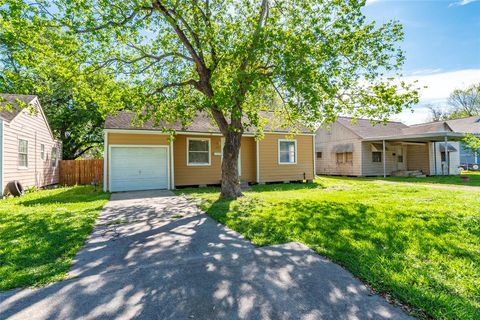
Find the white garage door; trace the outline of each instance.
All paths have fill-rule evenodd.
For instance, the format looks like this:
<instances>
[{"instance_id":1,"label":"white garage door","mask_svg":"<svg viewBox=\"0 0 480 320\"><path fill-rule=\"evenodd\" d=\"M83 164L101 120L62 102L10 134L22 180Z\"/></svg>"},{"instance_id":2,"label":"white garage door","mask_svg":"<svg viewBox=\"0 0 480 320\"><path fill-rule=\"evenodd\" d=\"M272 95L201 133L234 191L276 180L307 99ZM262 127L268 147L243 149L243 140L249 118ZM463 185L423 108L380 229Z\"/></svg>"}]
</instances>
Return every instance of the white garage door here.
<instances>
[{"instance_id":1,"label":"white garage door","mask_svg":"<svg viewBox=\"0 0 480 320\"><path fill-rule=\"evenodd\" d=\"M110 157L110 191L114 192L121 191L147 190L156 189L168 189L169 182L168 171L168 151L167 147L112 147Z\"/></svg>"}]
</instances>

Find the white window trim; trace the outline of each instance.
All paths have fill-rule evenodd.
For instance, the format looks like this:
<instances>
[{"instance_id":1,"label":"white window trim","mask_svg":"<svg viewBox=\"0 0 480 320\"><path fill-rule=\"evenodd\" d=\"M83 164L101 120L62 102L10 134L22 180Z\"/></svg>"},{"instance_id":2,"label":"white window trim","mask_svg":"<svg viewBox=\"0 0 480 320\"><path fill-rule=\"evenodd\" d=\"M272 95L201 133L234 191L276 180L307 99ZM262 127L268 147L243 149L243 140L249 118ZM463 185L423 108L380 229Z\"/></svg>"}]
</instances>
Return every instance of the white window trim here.
<instances>
[{"instance_id":1,"label":"white window trim","mask_svg":"<svg viewBox=\"0 0 480 320\"><path fill-rule=\"evenodd\" d=\"M54 145L51 149L51 157L50 161L52 169L53 168L57 168L58 164L58 148L55 146ZM52 162L53 160L52 158L53 154L55 154L55 163L54 166ZM55 148L55 153L53 153L53 151Z\"/></svg>"},{"instance_id":2,"label":"white window trim","mask_svg":"<svg viewBox=\"0 0 480 320\"><path fill-rule=\"evenodd\" d=\"M40 144L40 156L41 160L45 160L45 144Z\"/></svg>"},{"instance_id":3,"label":"white window trim","mask_svg":"<svg viewBox=\"0 0 480 320\"><path fill-rule=\"evenodd\" d=\"M28 169L29 161L29 140L25 138L19 137L17 139L17 163L18 169L22 170L26 170ZM20 146L20 140L26 141L27 143L27 154L26 152L27 158L27 166L22 166L19 164Z\"/></svg>"},{"instance_id":4,"label":"white window trim","mask_svg":"<svg viewBox=\"0 0 480 320\"><path fill-rule=\"evenodd\" d=\"M296 165L297 163L298 154L297 141L296 139L278 139L277 148L278 160L278 164L283 165ZM295 162L281 162L280 151L280 146L281 142L294 142L295 152Z\"/></svg>"},{"instance_id":5,"label":"white window trim","mask_svg":"<svg viewBox=\"0 0 480 320\"><path fill-rule=\"evenodd\" d=\"M187 166L198 167L207 166L211 166L211 139L209 138L187 138L186 147L186 152L187 150L186 156L186 160ZM189 141L196 141L208 141L208 163L190 163L189 160Z\"/></svg>"}]
</instances>

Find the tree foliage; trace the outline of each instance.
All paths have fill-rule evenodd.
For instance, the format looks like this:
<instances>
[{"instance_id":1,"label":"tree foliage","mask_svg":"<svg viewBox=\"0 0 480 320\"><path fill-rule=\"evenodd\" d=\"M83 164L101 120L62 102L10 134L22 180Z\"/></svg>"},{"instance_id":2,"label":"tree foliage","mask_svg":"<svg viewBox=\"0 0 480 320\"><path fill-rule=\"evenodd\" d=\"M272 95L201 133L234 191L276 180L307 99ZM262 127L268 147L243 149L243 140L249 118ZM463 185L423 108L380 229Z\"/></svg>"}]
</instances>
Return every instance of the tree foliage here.
<instances>
[{"instance_id":1,"label":"tree foliage","mask_svg":"<svg viewBox=\"0 0 480 320\"><path fill-rule=\"evenodd\" d=\"M65 32L61 27L53 25L51 19L41 10L25 1L4 1L0 7L0 92L38 95L55 136L63 142L63 159L74 159L86 153L101 148L103 143L103 130L104 114L101 110L106 110L107 106L114 105L118 108L125 108L123 91L126 87L110 75L101 70L93 72L86 63L88 55L79 39Z\"/></svg>"},{"instance_id":2,"label":"tree foliage","mask_svg":"<svg viewBox=\"0 0 480 320\"><path fill-rule=\"evenodd\" d=\"M465 89L457 89L453 91L450 95L448 100L448 104L453 108L449 116L450 119L453 119L465 117L476 116L480 115L480 84L472 85Z\"/></svg>"},{"instance_id":3,"label":"tree foliage","mask_svg":"<svg viewBox=\"0 0 480 320\"><path fill-rule=\"evenodd\" d=\"M321 122L332 121L339 113L385 119L418 101L417 92L405 83L393 80L404 61L404 54L397 45L403 38L402 26L395 21L379 25L367 22L361 10L366 1L350 0L315 1L311 0L276 1L272 0L135 0L131 1L73 0L55 0L47 2L36 0L43 11L83 44L88 56L87 62L90 67L111 72L137 89L139 94L133 104L141 121L146 119L189 122L199 110L211 116L225 137L224 155L222 166L222 197L234 197L240 195L236 166L242 133L252 127L261 137L264 120L259 111L275 109L285 124L295 127L300 123L313 127ZM115 111L115 105L107 105L109 111ZM281 99L281 104L272 104L277 99Z\"/></svg>"},{"instance_id":4,"label":"tree foliage","mask_svg":"<svg viewBox=\"0 0 480 320\"><path fill-rule=\"evenodd\" d=\"M480 137L476 136L472 134L467 134L463 141L464 142L464 146L473 153L480 153Z\"/></svg>"}]
</instances>

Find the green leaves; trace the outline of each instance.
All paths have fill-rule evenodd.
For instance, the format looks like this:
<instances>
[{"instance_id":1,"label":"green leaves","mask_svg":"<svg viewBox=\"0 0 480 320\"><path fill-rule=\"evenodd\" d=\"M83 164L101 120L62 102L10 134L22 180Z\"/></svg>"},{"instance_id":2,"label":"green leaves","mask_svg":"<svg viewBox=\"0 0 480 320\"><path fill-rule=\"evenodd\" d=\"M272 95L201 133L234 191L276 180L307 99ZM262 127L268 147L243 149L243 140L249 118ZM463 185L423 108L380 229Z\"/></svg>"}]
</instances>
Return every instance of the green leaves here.
<instances>
[{"instance_id":1,"label":"green leaves","mask_svg":"<svg viewBox=\"0 0 480 320\"><path fill-rule=\"evenodd\" d=\"M480 137L476 136L472 134L467 134L464 139L463 142L465 143L464 146L473 152L480 152Z\"/></svg>"},{"instance_id":2,"label":"green leaves","mask_svg":"<svg viewBox=\"0 0 480 320\"><path fill-rule=\"evenodd\" d=\"M147 1L55 0L50 7L55 8L56 19L69 29L69 34L82 44L81 49L85 51L87 65L106 70L118 80L125 81L143 97L135 100L135 109L144 111L148 104L148 116L155 118L166 115L186 121L198 110L219 110L225 118L238 119L245 115L243 125L260 127L258 111L274 109L288 116L289 122L315 125L322 121L332 120L338 113L348 113L358 116L384 118L417 101L417 92L407 85L395 83L392 79L403 64L404 55L397 45L404 37L400 23L390 22L380 26L366 22L361 10L363 4L356 1L286 1L282 2L245 0L239 1ZM275 100L283 103L271 104Z\"/></svg>"}]
</instances>

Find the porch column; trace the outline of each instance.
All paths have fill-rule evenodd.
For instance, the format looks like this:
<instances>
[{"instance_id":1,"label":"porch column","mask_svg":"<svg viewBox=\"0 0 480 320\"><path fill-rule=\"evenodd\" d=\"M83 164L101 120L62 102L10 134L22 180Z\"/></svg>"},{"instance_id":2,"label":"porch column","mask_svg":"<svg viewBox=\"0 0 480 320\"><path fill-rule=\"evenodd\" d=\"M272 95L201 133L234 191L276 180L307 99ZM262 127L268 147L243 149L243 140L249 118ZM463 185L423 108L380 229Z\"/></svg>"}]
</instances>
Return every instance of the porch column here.
<instances>
[{"instance_id":1,"label":"porch column","mask_svg":"<svg viewBox=\"0 0 480 320\"><path fill-rule=\"evenodd\" d=\"M447 169L447 171L446 175L449 175L450 171L449 164L450 166L448 147L448 137L449 136L445 135L445 157Z\"/></svg>"},{"instance_id":2,"label":"porch column","mask_svg":"<svg viewBox=\"0 0 480 320\"><path fill-rule=\"evenodd\" d=\"M434 168L434 175L438 175L437 165L436 158L436 143L434 140L433 145L433 152Z\"/></svg>"},{"instance_id":3,"label":"porch column","mask_svg":"<svg viewBox=\"0 0 480 320\"><path fill-rule=\"evenodd\" d=\"M383 175L385 179L386 176L386 149L385 140L382 141L383 153L382 151L383 159Z\"/></svg>"}]
</instances>

